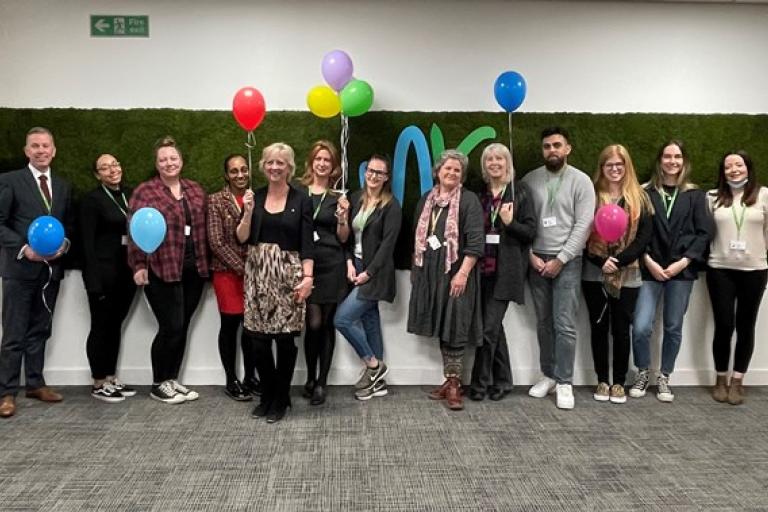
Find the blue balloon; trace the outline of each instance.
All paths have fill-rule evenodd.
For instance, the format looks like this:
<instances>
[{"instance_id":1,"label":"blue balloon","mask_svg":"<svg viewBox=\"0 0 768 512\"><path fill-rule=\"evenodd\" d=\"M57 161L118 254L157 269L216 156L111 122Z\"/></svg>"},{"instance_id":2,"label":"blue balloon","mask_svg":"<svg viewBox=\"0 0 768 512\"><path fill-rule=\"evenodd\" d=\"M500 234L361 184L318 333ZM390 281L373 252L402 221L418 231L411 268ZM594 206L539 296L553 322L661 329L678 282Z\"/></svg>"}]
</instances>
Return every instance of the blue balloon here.
<instances>
[{"instance_id":1,"label":"blue balloon","mask_svg":"<svg viewBox=\"0 0 768 512\"><path fill-rule=\"evenodd\" d=\"M161 244L164 240L167 228L165 220L163 216L157 209L150 207L144 207L135 212L132 216L129 227L131 238L136 245L143 251L149 254L155 251Z\"/></svg>"},{"instance_id":2,"label":"blue balloon","mask_svg":"<svg viewBox=\"0 0 768 512\"><path fill-rule=\"evenodd\" d=\"M495 99L506 112L513 112L518 109L525 99L527 87L525 80L522 75L514 71L507 71L500 74L496 80L494 86L494 91Z\"/></svg>"},{"instance_id":3,"label":"blue balloon","mask_svg":"<svg viewBox=\"0 0 768 512\"><path fill-rule=\"evenodd\" d=\"M43 257L49 257L54 255L61 246L65 239L65 235L63 226L57 218L50 216L40 216L31 223L28 229L27 236L29 246L39 255Z\"/></svg>"}]
</instances>

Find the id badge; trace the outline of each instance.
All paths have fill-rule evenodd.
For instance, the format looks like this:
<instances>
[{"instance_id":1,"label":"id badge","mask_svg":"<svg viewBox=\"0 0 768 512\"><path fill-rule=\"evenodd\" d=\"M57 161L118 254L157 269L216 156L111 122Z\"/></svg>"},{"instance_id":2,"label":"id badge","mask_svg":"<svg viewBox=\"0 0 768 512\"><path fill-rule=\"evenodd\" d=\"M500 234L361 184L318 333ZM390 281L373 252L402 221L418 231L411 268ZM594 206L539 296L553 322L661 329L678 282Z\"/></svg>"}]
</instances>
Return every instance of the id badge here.
<instances>
[{"instance_id":1,"label":"id badge","mask_svg":"<svg viewBox=\"0 0 768 512\"><path fill-rule=\"evenodd\" d=\"M126 246L128 245L129 237L126 235L122 235L121 238L121 244L122 246Z\"/></svg>"},{"instance_id":2,"label":"id badge","mask_svg":"<svg viewBox=\"0 0 768 512\"><path fill-rule=\"evenodd\" d=\"M729 243L729 249L735 251L746 251L746 241L738 240L731 240Z\"/></svg>"},{"instance_id":3,"label":"id badge","mask_svg":"<svg viewBox=\"0 0 768 512\"><path fill-rule=\"evenodd\" d=\"M317 231L314 231L313 234L313 238L314 242L318 242L320 239L320 237Z\"/></svg>"},{"instance_id":4,"label":"id badge","mask_svg":"<svg viewBox=\"0 0 768 512\"><path fill-rule=\"evenodd\" d=\"M431 235L427 240L427 241L429 245L432 250L436 250L440 249L442 245L437 236L435 235Z\"/></svg>"},{"instance_id":5,"label":"id badge","mask_svg":"<svg viewBox=\"0 0 768 512\"><path fill-rule=\"evenodd\" d=\"M490 233L486 235L485 240L486 244L491 244L498 245L500 242L500 234Z\"/></svg>"},{"instance_id":6,"label":"id badge","mask_svg":"<svg viewBox=\"0 0 768 512\"><path fill-rule=\"evenodd\" d=\"M191 226L187 225L185 225L184 230L184 235L186 236L190 236L191 234Z\"/></svg>"},{"instance_id":7,"label":"id badge","mask_svg":"<svg viewBox=\"0 0 768 512\"><path fill-rule=\"evenodd\" d=\"M542 220L542 226L546 228L547 227L552 227L556 226L556 218L555 216L552 216L548 217L543 217Z\"/></svg>"}]
</instances>

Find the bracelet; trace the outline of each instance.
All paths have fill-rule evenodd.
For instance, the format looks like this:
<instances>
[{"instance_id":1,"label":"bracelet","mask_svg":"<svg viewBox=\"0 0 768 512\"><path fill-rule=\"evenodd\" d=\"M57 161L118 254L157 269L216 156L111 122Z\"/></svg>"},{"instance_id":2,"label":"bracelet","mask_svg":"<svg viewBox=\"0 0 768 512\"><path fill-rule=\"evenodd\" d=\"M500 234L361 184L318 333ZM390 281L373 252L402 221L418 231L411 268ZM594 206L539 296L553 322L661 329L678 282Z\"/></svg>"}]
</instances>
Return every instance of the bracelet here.
<instances>
[{"instance_id":1,"label":"bracelet","mask_svg":"<svg viewBox=\"0 0 768 512\"><path fill-rule=\"evenodd\" d=\"M314 277L313 275L309 275L305 274L304 276L303 274L303 278L308 278L313 279Z\"/></svg>"}]
</instances>

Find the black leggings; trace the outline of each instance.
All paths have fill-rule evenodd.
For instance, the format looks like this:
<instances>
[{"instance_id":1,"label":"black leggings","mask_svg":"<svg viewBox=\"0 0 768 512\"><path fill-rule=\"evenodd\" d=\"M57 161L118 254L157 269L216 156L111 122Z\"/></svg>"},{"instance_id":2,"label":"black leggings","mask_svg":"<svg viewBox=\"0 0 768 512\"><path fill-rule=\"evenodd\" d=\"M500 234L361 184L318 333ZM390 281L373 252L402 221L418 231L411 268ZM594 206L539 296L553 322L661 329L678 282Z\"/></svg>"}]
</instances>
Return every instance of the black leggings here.
<instances>
[{"instance_id":1,"label":"black leggings","mask_svg":"<svg viewBox=\"0 0 768 512\"><path fill-rule=\"evenodd\" d=\"M290 407L290 387L293 376L298 350L295 343L293 334L280 334L260 333L244 330L244 336L248 343L252 344L256 367L259 374L262 388L261 402L281 408ZM272 344L275 340L277 360L273 357Z\"/></svg>"},{"instance_id":2,"label":"black leggings","mask_svg":"<svg viewBox=\"0 0 768 512\"><path fill-rule=\"evenodd\" d=\"M86 352L90 367L92 378L96 380L102 380L110 376L115 376L121 341L122 326L131 306L135 293L136 288L131 275L127 279L120 279L114 287L105 293L87 293L91 320L89 333L86 342Z\"/></svg>"},{"instance_id":3,"label":"black leggings","mask_svg":"<svg viewBox=\"0 0 768 512\"><path fill-rule=\"evenodd\" d=\"M221 325L218 338L218 344L220 356L225 373L227 383L237 380L236 364L237 342L237 333L243 321L243 314L234 314L220 313L221 321ZM247 342L242 334L241 336L241 347L243 355L244 375L243 382L255 376L255 367L252 344Z\"/></svg>"},{"instance_id":4,"label":"black leggings","mask_svg":"<svg viewBox=\"0 0 768 512\"><path fill-rule=\"evenodd\" d=\"M582 281L582 290L588 307L591 331L591 345L595 370L599 382L612 383L609 379L609 326L613 341L613 384L624 385L628 369L630 349L630 334L639 288L621 288L619 298L613 298L605 292L601 282Z\"/></svg>"},{"instance_id":5,"label":"black leggings","mask_svg":"<svg viewBox=\"0 0 768 512\"><path fill-rule=\"evenodd\" d=\"M735 328L737 335L734 357L733 371L746 374L754 348L755 327L760 304L768 279L768 270L745 271L708 268L707 273L707 283L713 312L715 328L712 348L716 372L723 373L728 371L731 351L731 339Z\"/></svg>"},{"instance_id":6,"label":"black leggings","mask_svg":"<svg viewBox=\"0 0 768 512\"><path fill-rule=\"evenodd\" d=\"M321 386L326 386L335 347L335 327L333 321L337 307L334 302L329 304L308 304L306 315L306 331L304 341L304 348L307 371L307 382L313 382ZM318 361L319 363L319 374L318 371Z\"/></svg>"}]
</instances>

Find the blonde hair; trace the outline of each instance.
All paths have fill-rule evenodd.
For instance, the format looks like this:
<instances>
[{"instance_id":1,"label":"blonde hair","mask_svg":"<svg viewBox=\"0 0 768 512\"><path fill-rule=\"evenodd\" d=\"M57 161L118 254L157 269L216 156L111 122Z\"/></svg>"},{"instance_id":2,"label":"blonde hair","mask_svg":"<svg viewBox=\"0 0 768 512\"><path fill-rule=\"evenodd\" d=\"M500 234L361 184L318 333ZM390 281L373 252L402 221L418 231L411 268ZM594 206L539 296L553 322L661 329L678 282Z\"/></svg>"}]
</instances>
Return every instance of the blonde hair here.
<instances>
[{"instance_id":1,"label":"blonde hair","mask_svg":"<svg viewBox=\"0 0 768 512\"><path fill-rule=\"evenodd\" d=\"M330 154L332 170L329 176L329 185L332 187L341 174L340 161L338 152L333 144L326 140L318 140L312 145L305 164L305 170L300 183L306 186L311 185L314 180L314 173L312 167L313 162L315 158L320 151L325 150Z\"/></svg>"},{"instance_id":2,"label":"blonde hair","mask_svg":"<svg viewBox=\"0 0 768 512\"><path fill-rule=\"evenodd\" d=\"M511 153L507 147L500 143L493 143L486 146L481 155L481 174L484 182L489 183L490 179L486 167L486 158L492 155L500 155L506 161L507 167L507 175L503 182L508 183L513 182L515 173Z\"/></svg>"},{"instance_id":3,"label":"blonde hair","mask_svg":"<svg viewBox=\"0 0 768 512\"><path fill-rule=\"evenodd\" d=\"M624 165L624 175L621 182L621 193L630 217L634 222L638 219L643 211L652 214L654 210L650 199L639 183L634 165L628 151L623 145L613 144L604 148L599 155L597 168L593 177L597 198L597 206L609 204L611 200L608 190L608 182L603 173L603 167L609 158L616 156L621 159Z\"/></svg>"},{"instance_id":4,"label":"blonde hair","mask_svg":"<svg viewBox=\"0 0 768 512\"><path fill-rule=\"evenodd\" d=\"M293 178L295 171L295 154L292 147L282 142L277 142L269 145L263 149L261 158L259 162L259 167L262 172L264 172L264 167L267 160L274 154L278 154L284 158L290 169L289 175L287 181L289 181Z\"/></svg>"}]
</instances>

